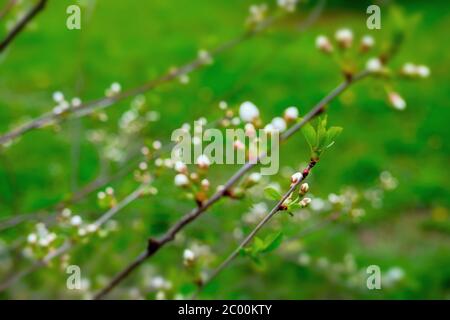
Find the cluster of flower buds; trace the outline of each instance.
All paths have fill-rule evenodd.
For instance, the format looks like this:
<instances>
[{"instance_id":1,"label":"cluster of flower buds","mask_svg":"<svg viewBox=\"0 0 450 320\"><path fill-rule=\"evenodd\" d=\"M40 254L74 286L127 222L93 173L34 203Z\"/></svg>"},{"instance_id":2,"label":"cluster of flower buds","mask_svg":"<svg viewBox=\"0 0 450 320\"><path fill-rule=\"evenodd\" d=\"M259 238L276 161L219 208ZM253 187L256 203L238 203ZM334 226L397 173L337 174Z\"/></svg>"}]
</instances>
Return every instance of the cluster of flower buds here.
<instances>
[{"instance_id":1,"label":"cluster of flower buds","mask_svg":"<svg viewBox=\"0 0 450 320\"><path fill-rule=\"evenodd\" d=\"M417 65L409 62L404 64L401 70L402 75L413 78L417 77L421 78L425 78L429 77L430 73L430 68L425 65Z\"/></svg>"},{"instance_id":2,"label":"cluster of flower buds","mask_svg":"<svg viewBox=\"0 0 450 320\"><path fill-rule=\"evenodd\" d=\"M82 102L80 98L76 97L72 98L70 102L66 100L64 95L62 92L58 91L53 93L53 99L56 104L57 104L53 109L53 114L56 115L60 115L66 112L72 107L76 108L80 106L81 106Z\"/></svg>"},{"instance_id":3,"label":"cluster of flower buds","mask_svg":"<svg viewBox=\"0 0 450 320\"><path fill-rule=\"evenodd\" d=\"M79 237L83 237L87 235L87 234L91 234L96 232L98 231L98 227L95 223L91 223L93 224L83 222L83 219L78 215L72 215L72 211L68 208L66 208L62 210L60 215L63 222L68 223L66 224L72 228L74 228L75 232L73 236Z\"/></svg>"},{"instance_id":4,"label":"cluster of flower buds","mask_svg":"<svg viewBox=\"0 0 450 320\"><path fill-rule=\"evenodd\" d=\"M186 195L190 198L194 199L199 204L203 203L207 198L207 194L210 188L210 183L206 176L209 166L210 168L211 163L210 159L205 155L201 154L196 160L197 167L197 171L190 172L187 165L181 161L176 161L173 166L173 168L177 173L174 178L174 182L175 186L180 187L186 189L191 192Z\"/></svg>"},{"instance_id":5,"label":"cluster of flower buds","mask_svg":"<svg viewBox=\"0 0 450 320\"><path fill-rule=\"evenodd\" d=\"M112 187L108 187L104 190L106 191L101 191L97 193L97 197L99 206L102 208L109 208L113 207L117 204L117 200L114 193L114 189Z\"/></svg>"},{"instance_id":6,"label":"cluster of flower buds","mask_svg":"<svg viewBox=\"0 0 450 320\"><path fill-rule=\"evenodd\" d=\"M264 131L268 133L279 132L284 132L288 127L288 123L292 123L294 122L298 119L299 115L299 111L298 111L297 107L293 106L287 108L284 112L283 117L276 117L272 119L270 123L266 124L264 128Z\"/></svg>"},{"instance_id":7,"label":"cluster of flower buds","mask_svg":"<svg viewBox=\"0 0 450 320\"><path fill-rule=\"evenodd\" d=\"M38 223L36 226L36 232L30 233L27 237L27 241L29 245L34 246L38 246L44 248L48 247L55 241L57 237L55 233L50 233L46 227L44 223Z\"/></svg>"}]
</instances>

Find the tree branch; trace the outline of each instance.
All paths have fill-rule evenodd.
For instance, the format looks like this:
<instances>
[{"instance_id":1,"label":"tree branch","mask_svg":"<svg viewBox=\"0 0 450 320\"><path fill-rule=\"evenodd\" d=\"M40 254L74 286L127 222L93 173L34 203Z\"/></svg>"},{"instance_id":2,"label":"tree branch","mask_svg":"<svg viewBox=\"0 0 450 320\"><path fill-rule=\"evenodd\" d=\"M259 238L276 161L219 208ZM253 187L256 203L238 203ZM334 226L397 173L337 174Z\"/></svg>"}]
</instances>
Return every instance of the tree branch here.
<instances>
[{"instance_id":1,"label":"tree branch","mask_svg":"<svg viewBox=\"0 0 450 320\"><path fill-rule=\"evenodd\" d=\"M272 209L258 224L230 255L214 270L209 278L199 285L199 289L194 296L194 299L204 286L206 286L220 273L230 264L245 246L253 239L260 229L264 227L278 212L282 210L281 208L283 204L300 184L304 181L309 174L311 169L316 165L317 161L315 160L311 160L308 165L303 171L302 178L295 183L293 183L289 189Z\"/></svg>"},{"instance_id":2,"label":"tree branch","mask_svg":"<svg viewBox=\"0 0 450 320\"><path fill-rule=\"evenodd\" d=\"M195 70L199 69L205 65L204 58L199 57L175 70L170 71L164 75L156 79L139 86L110 97L105 97L84 103L78 106L72 106L67 112L60 114L56 114L49 112L1 136L0 137L0 145L4 144L32 130L41 128L52 123L59 123L71 118L79 118L90 114L97 110L106 108L121 100L140 94L153 90L161 85L172 81ZM274 16L269 18L253 29L246 32L240 36L225 43L211 51L209 55L213 58L235 47L246 40L252 38L265 30L275 22L277 17Z\"/></svg>"},{"instance_id":3,"label":"tree branch","mask_svg":"<svg viewBox=\"0 0 450 320\"><path fill-rule=\"evenodd\" d=\"M44 9L47 2L47 0L39 0L36 4L11 30L5 38L0 43L0 53L4 51L7 47L14 39L26 26L38 13Z\"/></svg>"},{"instance_id":4,"label":"tree branch","mask_svg":"<svg viewBox=\"0 0 450 320\"><path fill-rule=\"evenodd\" d=\"M218 191L202 205L194 209L190 212L186 214L177 222L162 236L158 239L149 238L147 249L143 252L129 265L122 271L115 276L110 283L97 293L94 299L102 299L116 286L131 274L131 272L141 265L144 261L151 257L165 245L173 240L179 231L203 214L206 210L227 194L230 188L248 172L257 165L258 162L266 156L263 154L253 163L247 163L243 166L227 181L222 189ZM302 120L285 132L280 138L282 142L290 138L293 134L297 132L309 121L322 112L324 107L344 91L352 84L360 80L370 74L366 71L362 71L354 76L348 78L320 101L304 116Z\"/></svg>"}]
</instances>

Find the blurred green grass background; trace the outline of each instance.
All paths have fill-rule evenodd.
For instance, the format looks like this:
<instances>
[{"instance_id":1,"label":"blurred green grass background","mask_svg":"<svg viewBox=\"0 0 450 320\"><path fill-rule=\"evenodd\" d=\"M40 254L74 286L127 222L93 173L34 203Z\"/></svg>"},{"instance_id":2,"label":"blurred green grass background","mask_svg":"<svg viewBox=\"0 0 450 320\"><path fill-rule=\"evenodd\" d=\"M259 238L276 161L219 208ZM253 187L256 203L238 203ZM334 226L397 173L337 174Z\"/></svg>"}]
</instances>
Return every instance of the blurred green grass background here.
<instances>
[{"instance_id":1,"label":"blurred green grass background","mask_svg":"<svg viewBox=\"0 0 450 320\"><path fill-rule=\"evenodd\" d=\"M450 298L450 234L448 165L449 161L449 47L447 34L450 27L448 7L444 2L397 1L407 14L420 14L421 20L411 31L393 65L399 67L406 61L427 64L431 70L431 78L421 81L403 81L393 84L409 104L405 112L396 112L387 105L383 88L374 79L358 84L333 103L329 111L329 122L345 128L336 146L325 156L310 180L313 194L322 197L345 186L370 187L381 171L388 170L399 180L399 187L387 195L382 209L370 215L356 226L335 225L308 236L303 243L314 254L336 262L349 253L354 255L359 266L377 264L384 268L397 265L405 271L406 278L397 288L377 291L355 290L330 280L323 273L300 267L275 255L268 255L266 268L258 273L249 261L242 260L218 278L202 297L207 298L367 298ZM210 49L242 33L249 6L254 1L160 0L99 1L88 18L83 10L82 31L70 31L65 28L65 8L73 1L51 1L32 27L18 37L0 63L0 132L5 132L26 117L35 117L52 108L51 93L60 89L68 96L79 96L85 101L99 97L112 82L119 81L124 89L136 86L194 58L200 48ZM202 116L214 119L221 116L216 103L224 98L233 106L249 99L259 106L265 119L281 114L287 106L296 105L302 114L342 80L338 68L328 57L318 53L313 43L318 34L332 35L339 27L351 27L357 35L371 34L379 42L389 37L389 27L383 6L381 31L366 30L366 1L350 6L344 1L329 1L320 18L305 32L299 32L299 25L314 3L309 4L267 32L216 58L213 65L191 74L189 85L167 84L146 95L152 109L160 112L161 118L149 132L166 143L173 129ZM64 123L58 135L48 128L26 134L16 145L0 150L0 218L38 210L61 200L73 190L94 179L99 173L100 163L96 150L83 136L90 128L100 128L110 132L117 132L117 120L130 104L128 99L108 109L109 122L101 123L86 119ZM119 215L120 229L104 240L92 242L75 250L71 260L82 266L83 275L90 279L95 289L100 277L110 277L142 250L148 235L160 233L193 205L187 201L180 201L170 175L161 178L159 197L138 201ZM250 207L251 201L227 204L224 200L185 232L185 236L199 239L212 247L216 255L223 256L237 244L230 238L239 218ZM63 290L65 275L55 264L28 277L1 296L7 298L61 298L72 296ZM181 270L182 241L160 253L150 265L182 288L189 287L190 273ZM299 166L308 156L304 139L300 135L291 140L281 155L282 165ZM101 211L96 207L94 194L76 207L84 216L96 217ZM11 243L33 226L25 224L1 234L4 244ZM129 178L112 183L119 197L128 194L135 183ZM214 181L223 182L232 172L233 168L213 171ZM5 265L20 268L25 262L6 256ZM135 275L125 284L130 287L139 283L141 276ZM126 292L118 290L117 297L126 297Z\"/></svg>"}]
</instances>

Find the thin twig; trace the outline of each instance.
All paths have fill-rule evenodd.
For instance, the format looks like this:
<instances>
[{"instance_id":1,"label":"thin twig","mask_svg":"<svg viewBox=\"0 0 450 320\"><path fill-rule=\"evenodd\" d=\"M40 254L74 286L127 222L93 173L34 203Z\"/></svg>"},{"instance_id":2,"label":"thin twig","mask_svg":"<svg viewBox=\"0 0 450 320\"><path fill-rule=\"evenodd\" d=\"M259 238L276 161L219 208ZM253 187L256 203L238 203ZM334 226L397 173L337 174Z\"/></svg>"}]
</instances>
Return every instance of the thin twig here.
<instances>
[{"instance_id":1,"label":"thin twig","mask_svg":"<svg viewBox=\"0 0 450 320\"><path fill-rule=\"evenodd\" d=\"M37 129L53 123L59 123L71 118L79 118L90 114L98 110L106 108L121 100L153 90L161 85L172 81L178 78L202 67L207 64L202 57L198 57L190 62L174 70L170 71L164 75L156 79L139 86L110 97L105 97L84 103L78 106L73 106L66 112L62 114L56 114L52 112L48 112L33 120L1 136L0 137L0 145L4 144L34 129ZM245 32L240 36L225 43L211 51L209 54L213 58L221 54L264 31L276 21L277 16L269 18L253 29Z\"/></svg>"},{"instance_id":2,"label":"thin twig","mask_svg":"<svg viewBox=\"0 0 450 320\"><path fill-rule=\"evenodd\" d=\"M65 253L73 247L75 243L72 240L68 240L60 247L54 251L51 252L42 259L35 262L29 268L22 271L16 274L2 283L0 285L0 292L5 290L18 281L24 277L37 270L45 266L52 260L60 256ZM147 184L142 184L121 201L98 218L93 224L98 228L100 227L112 218L119 212L127 206L139 198L142 194L143 189L145 188Z\"/></svg>"},{"instance_id":3,"label":"thin twig","mask_svg":"<svg viewBox=\"0 0 450 320\"><path fill-rule=\"evenodd\" d=\"M253 163L247 163L243 166L224 184L224 188L218 191L202 205L194 209L190 212L186 214L179 220L162 236L158 239L150 238L148 241L147 249L143 252L129 265L122 271L117 274L104 288L95 295L94 299L102 299L116 286L121 282L147 259L151 257L168 243L175 239L175 235L200 216L210 207L228 194L231 187L253 168L266 156L263 154ZM302 120L293 126L280 137L280 141L285 141L302 128L305 124L323 111L325 106L343 92L352 84L360 80L370 74L366 71L362 71L354 76L348 78L320 101L304 116Z\"/></svg>"},{"instance_id":4,"label":"thin twig","mask_svg":"<svg viewBox=\"0 0 450 320\"><path fill-rule=\"evenodd\" d=\"M211 274L204 282L200 284L196 293L193 298L195 298L202 288L206 286L233 261L243 248L245 248L255 236L261 228L263 228L276 214L282 210L282 206L286 200L290 197L299 184L303 182L309 174L311 169L316 165L317 161L315 160L311 160L307 167L303 171L301 179L298 179L298 181L292 184L288 191L286 192L272 209L258 224L249 234L238 246Z\"/></svg>"},{"instance_id":5,"label":"thin twig","mask_svg":"<svg viewBox=\"0 0 450 320\"><path fill-rule=\"evenodd\" d=\"M0 42L0 53L4 51L7 47L14 39L26 26L38 13L44 9L47 2L47 0L40 0L36 4L11 30L5 38L5 39Z\"/></svg>"}]
</instances>

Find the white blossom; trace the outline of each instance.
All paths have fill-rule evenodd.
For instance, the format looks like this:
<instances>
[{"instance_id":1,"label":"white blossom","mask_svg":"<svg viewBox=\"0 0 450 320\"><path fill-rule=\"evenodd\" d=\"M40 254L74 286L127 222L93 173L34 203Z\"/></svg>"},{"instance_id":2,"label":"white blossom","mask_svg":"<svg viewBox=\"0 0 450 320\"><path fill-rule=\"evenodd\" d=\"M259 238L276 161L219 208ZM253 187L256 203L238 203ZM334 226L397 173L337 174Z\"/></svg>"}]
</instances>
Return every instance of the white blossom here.
<instances>
[{"instance_id":1,"label":"white blossom","mask_svg":"<svg viewBox=\"0 0 450 320\"><path fill-rule=\"evenodd\" d=\"M59 104L60 103L64 101L64 94L62 92L58 91L57 91L53 93L53 97L52 95L54 101Z\"/></svg>"},{"instance_id":2,"label":"white blossom","mask_svg":"<svg viewBox=\"0 0 450 320\"><path fill-rule=\"evenodd\" d=\"M189 180L187 176L184 174L177 174L174 179L174 182L176 186L185 186L189 184Z\"/></svg>"},{"instance_id":3,"label":"white blossom","mask_svg":"<svg viewBox=\"0 0 450 320\"><path fill-rule=\"evenodd\" d=\"M349 29L345 29L347 28L343 29L340 29L336 31L335 36L336 41L343 47L345 48L349 48L351 45L353 41L353 32Z\"/></svg>"},{"instance_id":4,"label":"white blossom","mask_svg":"<svg viewBox=\"0 0 450 320\"><path fill-rule=\"evenodd\" d=\"M251 122L255 120L259 117L259 111L257 107L252 102L248 101L246 101L240 105L239 111L239 115L241 119L245 122Z\"/></svg>"},{"instance_id":5,"label":"white blossom","mask_svg":"<svg viewBox=\"0 0 450 320\"><path fill-rule=\"evenodd\" d=\"M73 226L80 226L82 223L82 218L78 215L76 215L71 218L70 223Z\"/></svg>"},{"instance_id":6,"label":"white blossom","mask_svg":"<svg viewBox=\"0 0 450 320\"><path fill-rule=\"evenodd\" d=\"M284 115L285 119L290 120L295 120L297 119L299 115L299 111L298 110L295 106L290 106L292 107L289 107L285 110Z\"/></svg>"},{"instance_id":7,"label":"white blossom","mask_svg":"<svg viewBox=\"0 0 450 320\"><path fill-rule=\"evenodd\" d=\"M280 117L277 117L273 119L271 123L272 123L274 129L281 132L285 131L287 127L286 123L284 119Z\"/></svg>"},{"instance_id":8,"label":"white blossom","mask_svg":"<svg viewBox=\"0 0 450 320\"><path fill-rule=\"evenodd\" d=\"M373 47L375 43L375 41L373 37L369 35L366 35L362 38L361 43L361 44L364 49L368 49Z\"/></svg>"},{"instance_id":9,"label":"white blossom","mask_svg":"<svg viewBox=\"0 0 450 320\"><path fill-rule=\"evenodd\" d=\"M376 73L382 71L383 69L383 65L380 59L378 58L371 58L373 59L369 59L366 64L366 68L368 71Z\"/></svg>"}]
</instances>

